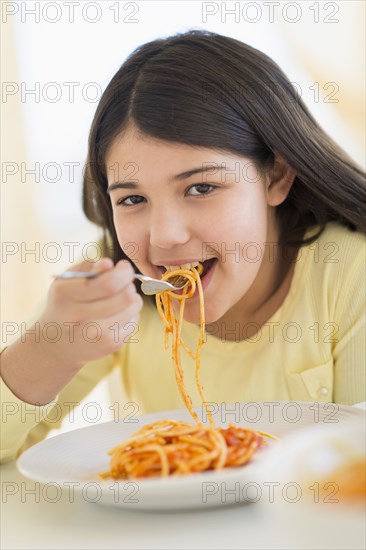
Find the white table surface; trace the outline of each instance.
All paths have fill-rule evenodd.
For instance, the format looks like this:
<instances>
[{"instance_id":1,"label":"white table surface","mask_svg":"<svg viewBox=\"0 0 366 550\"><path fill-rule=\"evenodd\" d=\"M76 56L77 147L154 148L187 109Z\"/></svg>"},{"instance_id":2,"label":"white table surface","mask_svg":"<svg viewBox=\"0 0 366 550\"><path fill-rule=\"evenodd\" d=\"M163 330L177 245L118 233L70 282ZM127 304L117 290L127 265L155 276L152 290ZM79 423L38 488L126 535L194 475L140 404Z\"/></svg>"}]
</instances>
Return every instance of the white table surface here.
<instances>
[{"instance_id":1,"label":"white table surface","mask_svg":"<svg viewBox=\"0 0 366 550\"><path fill-rule=\"evenodd\" d=\"M3 494L1 509L1 548L7 549L16 548L38 549L49 548L86 548L90 549L109 548L163 549L190 548L291 548L280 541L273 545L271 530L262 528L257 532L261 521L256 505L240 505L203 511L181 512L137 512L85 502L76 494L74 503L70 503L68 494L56 503L45 502L42 498L36 504L35 496L27 492L35 488L35 482L25 478L18 472L14 463L3 464L1 471L1 483L9 493L12 486L8 483L14 483L14 491L19 487L18 493L5 499Z\"/></svg>"},{"instance_id":2,"label":"white table surface","mask_svg":"<svg viewBox=\"0 0 366 550\"><path fill-rule=\"evenodd\" d=\"M20 474L14 461L0 466L1 492L0 537L0 548L5 550L12 549L90 549L205 549L322 550L365 549L366 515L361 510L343 509L333 505L304 507L301 503L271 503L264 502L230 505L202 510L162 512L145 512L100 505L83 500L82 496L75 492L72 499L69 492L63 492L61 498L55 502L51 502L52 496L45 499L42 495L42 485L27 478ZM357 406L365 410L365 402Z\"/></svg>"},{"instance_id":3,"label":"white table surface","mask_svg":"<svg viewBox=\"0 0 366 550\"><path fill-rule=\"evenodd\" d=\"M319 507L314 510L314 517L303 516L302 506L289 505L291 513L289 523L301 521L300 530L286 527L286 509L282 510L280 519L276 513L259 503L233 505L205 510L178 512L137 512L83 501L76 493L74 502L70 502L70 496L67 492L55 504L40 497L37 501L37 484L21 475L16 468L15 462L1 465L2 496L1 503L1 549L7 549L129 549L235 549L239 548L252 549L337 549L350 548L354 550L365 547L364 520L357 519L356 532L350 522L344 524L344 541L340 540L339 531L331 529L336 518L328 515L324 523L319 515Z\"/></svg>"}]
</instances>

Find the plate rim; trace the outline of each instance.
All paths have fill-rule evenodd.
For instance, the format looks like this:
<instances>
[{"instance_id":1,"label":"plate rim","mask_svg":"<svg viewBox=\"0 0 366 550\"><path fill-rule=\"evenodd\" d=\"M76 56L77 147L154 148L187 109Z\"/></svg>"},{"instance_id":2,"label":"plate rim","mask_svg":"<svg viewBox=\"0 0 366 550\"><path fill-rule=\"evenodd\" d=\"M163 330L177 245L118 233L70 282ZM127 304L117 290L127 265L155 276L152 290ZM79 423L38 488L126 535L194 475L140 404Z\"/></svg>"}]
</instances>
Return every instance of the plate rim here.
<instances>
[{"instance_id":1,"label":"plate rim","mask_svg":"<svg viewBox=\"0 0 366 550\"><path fill-rule=\"evenodd\" d=\"M65 477L50 477L40 471L36 472L27 466L27 462L30 458L34 460L34 456L48 447L59 443L63 439L67 440L79 436L80 432L87 433L87 431L105 430L109 426L130 426L133 433L143 426L154 421L154 419L168 418L176 419L181 415L186 418L189 414L187 410L182 408L143 414L134 417L139 422L127 423L120 419L116 421L112 420L78 428L60 434L56 434L50 438L42 440L24 451L16 461L16 467L21 474L34 481L44 484L65 481ZM90 479L89 482L98 482L102 490L106 490L111 483L117 483L122 487L129 483L136 483L151 495L158 486L163 493L169 491L183 487L188 490L200 483L207 481L214 482L216 476L218 482L234 480L243 481L251 475L256 475L262 464L261 456L256 460L241 468L228 468L217 471L211 470L190 475L163 478L159 477L154 478L130 480L114 480L110 478L103 480ZM352 418L366 419L366 411L349 405L338 404L337 414L344 412L351 413ZM264 403L277 403L284 405L291 403L296 403L306 410L315 402L303 401L283 401L240 402L241 406L252 402L263 407ZM316 423L308 423L294 430L288 434L295 433L303 429L307 429ZM193 407L197 412L202 413L202 407ZM144 509L158 509L158 506L148 506ZM326 406L330 403L318 402L320 406ZM80 484L75 490L79 493L82 489ZM249 424L249 427L261 423L259 422ZM87 482L89 480L80 478L79 481ZM225 426L229 422L221 422ZM122 437L127 437L122 432ZM230 406L229 402L224 405ZM346 418L344 422L350 421ZM220 425L216 420L216 425Z\"/></svg>"}]
</instances>

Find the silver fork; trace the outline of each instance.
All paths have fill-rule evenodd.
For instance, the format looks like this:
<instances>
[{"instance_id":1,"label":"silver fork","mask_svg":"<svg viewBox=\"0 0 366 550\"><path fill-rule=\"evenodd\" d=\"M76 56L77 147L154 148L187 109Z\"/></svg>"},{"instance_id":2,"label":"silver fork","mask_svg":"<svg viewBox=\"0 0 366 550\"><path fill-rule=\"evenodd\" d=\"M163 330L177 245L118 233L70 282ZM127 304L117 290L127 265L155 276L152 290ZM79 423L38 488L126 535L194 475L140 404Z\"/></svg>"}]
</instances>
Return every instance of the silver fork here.
<instances>
[{"instance_id":1,"label":"silver fork","mask_svg":"<svg viewBox=\"0 0 366 550\"><path fill-rule=\"evenodd\" d=\"M174 279L176 284L172 284L168 282L156 279L137 273L133 277L142 283L141 290L147 295L152 295L169 290L181 290L188 282L188 280L184 280L184 277L178 276ZM99 272L67 271L54 276L55 279L59 279L94 278L101 274Z\"/></svg>"}]
</instances>

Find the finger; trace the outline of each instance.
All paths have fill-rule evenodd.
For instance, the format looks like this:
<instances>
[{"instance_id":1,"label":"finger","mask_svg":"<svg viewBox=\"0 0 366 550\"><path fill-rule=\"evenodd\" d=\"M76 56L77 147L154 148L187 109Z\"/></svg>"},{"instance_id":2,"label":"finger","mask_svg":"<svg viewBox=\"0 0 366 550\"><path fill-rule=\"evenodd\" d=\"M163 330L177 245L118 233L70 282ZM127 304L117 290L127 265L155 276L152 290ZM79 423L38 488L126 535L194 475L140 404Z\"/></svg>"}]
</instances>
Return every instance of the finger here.
<instances>
[{"instance_id":1,"label":"finger","mask_svg":"<svg viewBox=\"0 0 366 550\"><path fill-rule=\"evenodd\" d=\"M106 341L106 345L111 345L117 350L132 334L137 335L139 328L139 322L140 304L134 304L124 311L122 316L120 313L98 322L98 326L100 330L100 334L103 335Z\"/></svg>"},{"instance_id":2,"label":"finger","mask_svg":"<svg viewBox=\"0 0 366 550\"><path fill-rule=\"evenodd\" d=\"M102 299L80 303L77 304L77 311L73 307L73 317L77 316L81 319L105 319L115 315L124 315L124 312L134 305L142 308L142 298L137 292L135 285L133 283L129 283L123 290L115 295Z\"/></svg>"},{"instance_id":3,"label":"finger","mask_svg":"<svg viewBox=\"0 0 366 550\"><path fill-rule=\"evenodd\" d=\"M77 264L71 266L67 271L76 272L74 271L85 272L102 272L113 268L113 263L112 258L104 257L99 260L95 262L85 260Z\"/></svg>"},{"instance_id":4,"label":"finger","mask_svg":"<svg viewBox=\"0 0 366 550\"><path fill-rule=\"evenodd\" d=\"M64 297L65 301L71 301L79 303L88 303L98 300L102 300L118 294L133 280L134 272L129 262L124 260L120 261L113 268L113 262L108 258L103 258L97 262L92 269L94 272L99 273L97 277L89 279L87 278L79 278L63 280L59 279L54 282L58 286L57 290L61 292ZM71 267L69 271L79 271L86 268L88 262L83 263ZM89 271L91 271L89 263Z\"/></svg>"},{"instance_id":5,"label":"finger","mask_svg":"<svg viewBox=\"0 0 366 550\"><path fill-rule=\"evenodd\" d=\"M118 296L134 279L134 272L130 262L124 260L120 260L113 269L109 269L100 273L98 276L92 279L85 279L81 281L81 285L79 285L77 294L75 294L75 300L79 303L88 303L100 300L105 300L114 296Z\"/></svg>"},{"instance_id":6,"label":"finger","mask_svg":"<svg viewBox=\"0 0 366 550\"><path fill-rule=\"evenodd\" d=\"M113 260L108 257L104 257L99 260L98 261L91 264L91 270L92 272L101 273L113 269L114 265Z\"/></svg>"}]
</instances>

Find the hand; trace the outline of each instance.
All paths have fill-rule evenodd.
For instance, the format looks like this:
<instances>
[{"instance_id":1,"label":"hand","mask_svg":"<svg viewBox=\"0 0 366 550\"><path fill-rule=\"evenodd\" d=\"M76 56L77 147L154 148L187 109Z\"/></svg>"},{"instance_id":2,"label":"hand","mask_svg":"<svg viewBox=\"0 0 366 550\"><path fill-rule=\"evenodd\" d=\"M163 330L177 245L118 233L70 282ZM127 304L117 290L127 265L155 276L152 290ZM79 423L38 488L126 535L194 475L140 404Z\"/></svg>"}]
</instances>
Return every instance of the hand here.
<instances>
[{"instance_id":1,"label":"hand","mask_svg":"<svg viewBox=\"0 0 366 550\"><path fill-rule=\"evenodd\" d=\"M80 369L86 362L98 359L118 350L135 330L138 316L143 304L141 296L137 293L133 280L134 273L129 261L122 260L114 266L112 260L108 258L103 258L94 264L86 261L72 267L68 271L94 271L100 273L97 277L89 279L56 279L50 288L46 308L40 320L40 332L42 336L40 344L44 346L46 353L56 359L57 357L72 368ZM56 329L60 337L56 341Z\"/></svg>"}]
</instances>

